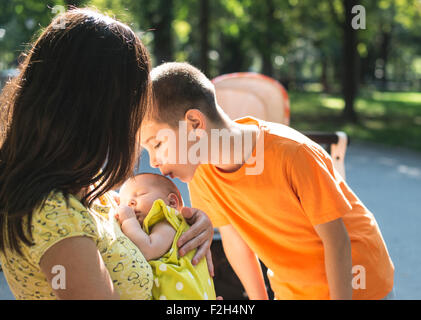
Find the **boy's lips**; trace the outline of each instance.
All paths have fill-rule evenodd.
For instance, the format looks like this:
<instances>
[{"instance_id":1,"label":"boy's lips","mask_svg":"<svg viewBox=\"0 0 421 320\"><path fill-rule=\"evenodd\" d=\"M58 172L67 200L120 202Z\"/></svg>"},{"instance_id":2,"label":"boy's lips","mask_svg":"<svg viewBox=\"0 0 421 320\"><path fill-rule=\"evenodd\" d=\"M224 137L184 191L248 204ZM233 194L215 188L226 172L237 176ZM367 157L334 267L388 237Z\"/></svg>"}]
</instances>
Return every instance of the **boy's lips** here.
<instances>
[{"instance_id":1,"label":"boy's lips","mask_svg":"<svg viewBox=\"0 0 421 320\"><path fill-rule=\"evenodd\" d=\"M169 177L174 178L174 176L172 172L170 172L162 174L165 176L171 176Z\"/></svg>"}]
</instances>

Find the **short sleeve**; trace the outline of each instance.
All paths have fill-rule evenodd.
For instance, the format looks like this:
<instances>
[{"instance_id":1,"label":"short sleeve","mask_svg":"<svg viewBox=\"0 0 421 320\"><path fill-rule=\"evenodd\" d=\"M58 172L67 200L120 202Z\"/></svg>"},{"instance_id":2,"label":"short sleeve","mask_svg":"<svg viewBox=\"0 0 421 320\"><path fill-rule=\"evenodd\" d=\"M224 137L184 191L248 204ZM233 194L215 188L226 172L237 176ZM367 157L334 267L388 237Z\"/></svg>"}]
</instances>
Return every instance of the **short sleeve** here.
<instances>
[{"instance_id":1,"label":"short sleeve","mask_svg":"<svg viewBox=\"0 0 421 320\"><path fill-rule=\"evenodd\" d=\"M340 186L340 182L336 179L331 158L322 150L320 146L315 146L303 144L297 146L294 156L291 158L290 169L292 186L302 206L304 212L309 219L312 225L316 225L326 223L337 219L352 210L352 207L342 190Z\"/></svg>"},{"instance_id":2,"label":"short sleeve","mask_svg":"<svg viewBox=\"0 0 421 320\"><path fill-rule=\"evenodd\" d=\"M211 192L205 188L199 186L201 185L194 180L188 185L190 196L191 206L194 208L199 209L206 213L210 219L214 228L217 228L226 225L230 224L229 220L213 206L212 207L211 201L205 196Z\"/></svg>"},{"instance_id":3,"label":"short sleeve","mask_svg":"<svg viewBox=\"0 0 421 320\"><path fill-rule=\"evenodd\" d=\"M31 226L32 234L32 238L34 245L29 247L29 252L31 260L38 264L41 258L47 250L55 244L64 239L77 236L85 236L97 241L98 237L97 227L94 219L85 207L75 198L71 196L67 199L59 192L53 192L47 197L42 206L33 212Z\"/></svg>"}]
</instances>

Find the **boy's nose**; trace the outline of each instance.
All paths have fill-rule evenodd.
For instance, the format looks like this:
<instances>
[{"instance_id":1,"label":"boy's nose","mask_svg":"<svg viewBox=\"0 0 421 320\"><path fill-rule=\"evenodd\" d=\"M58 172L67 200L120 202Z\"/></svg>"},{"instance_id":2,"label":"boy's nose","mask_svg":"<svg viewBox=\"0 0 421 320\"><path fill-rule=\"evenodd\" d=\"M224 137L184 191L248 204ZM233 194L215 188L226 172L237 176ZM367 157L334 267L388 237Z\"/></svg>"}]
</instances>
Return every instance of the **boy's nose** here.
<instances>
[{"instance_id":1,"label":"boy's nose","mask_svg":"<svg viewBox=\"0 0 421 320\"><path fill-rule=\"evenodd\" d=\"M150 162L151 167L155 168L159 168L160 164L160 162L155 159L157 158L152 158L151 157Z\"/></svg>"}]
</instances>

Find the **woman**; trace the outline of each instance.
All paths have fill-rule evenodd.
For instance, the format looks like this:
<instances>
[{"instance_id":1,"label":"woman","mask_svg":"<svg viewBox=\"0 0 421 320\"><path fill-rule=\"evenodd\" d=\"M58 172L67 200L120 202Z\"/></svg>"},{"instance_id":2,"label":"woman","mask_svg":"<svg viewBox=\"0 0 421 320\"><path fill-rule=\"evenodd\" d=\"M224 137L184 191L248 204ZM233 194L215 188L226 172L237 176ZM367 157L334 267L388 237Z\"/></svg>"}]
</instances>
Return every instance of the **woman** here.
<instances>
[{"instance_id":1,"label":"woman","mask_svg":"<svg viewBox=\"0 0 421 320\"><path fill-rule=\"evenodd\" d=\"M0 257L5 276L14 295L19 299L150 299L153 280L150 267L138 249L122 234L111 209L115 204L109 192L131 175L140 150L138 142L140 125L151 96L149 78L150 62L147 50L129 27L108 17L86 9L74 9L56 18L38 38L21 66L20 76L6 86L0 99L2 132L0 155ZM207 254L210 262L210 246L213 230L208 218L203 212L192 209L183 213L192 227L179 242L181 255L197 247L196 260Z\"/></svg>"}]
</instances>

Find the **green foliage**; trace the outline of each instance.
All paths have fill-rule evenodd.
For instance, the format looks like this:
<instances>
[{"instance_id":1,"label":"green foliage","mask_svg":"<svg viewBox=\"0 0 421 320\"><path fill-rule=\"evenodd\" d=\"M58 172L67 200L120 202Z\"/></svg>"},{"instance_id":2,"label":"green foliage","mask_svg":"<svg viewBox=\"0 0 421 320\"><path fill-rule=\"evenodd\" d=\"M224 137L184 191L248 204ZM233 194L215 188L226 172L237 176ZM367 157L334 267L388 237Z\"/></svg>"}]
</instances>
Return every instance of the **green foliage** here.
<instances>
[{"instance_id":1,"label":"green foliage","mask_svg":"<svg viewBox=\"0 0 421 320\"><path fill-rule=\"evenodd\" d=\"M344 106L340 97L342 70L344 65L343 38L344 9L343 0L208 0L209 9L206 13L209 25L203 25L202 0L1 0L0 5L0 70L16 66L18 56L49 22L54 16L51 9L56 5L75 3L95 8L130 25L150 50L155 65L164 56L180 61L188 61L200 67L203 63L203 57L208 57L207 75L211 78L221 74L240 71L252 71L265 73L281 81L290 90L310 91L315 89L319 92L302 96L312 102L317 98L317 104L309 103L310 108L321 104L322 108L314 107L321 114L333 115L340 114ZM379 109L390 115L392 100L379 99L378 93L369 96L370 92L381 90L421 90L421 2L417 0L361 0L360 4L366 8L366 30L357 30L357 41L359 84L362 91L354 106L365 122L352 130L359 133L366 132L364 128L380 126L375 118L384 119ZM403 117L405 112L419 119L419 114L414 115L406 102L413 95L397 94L400 100L395 102L404 112L392 114L397 117ZM420 131L418 124L410 130ZM364 117L369 114L373 118L369 121ZM408 119L400 124L409 126ZM205 36L208 47L202 44ZM320 90L330 95L322 96ZM390 128L399 123L390 124Z\"/></svg>"},{"instance_id":2,"label":"green foliage","mask_svg":"<svg viewBox=\"0 0 421 320\"><path fill-rule=\"evenodd\" d=\"M31 40L38 34L41 28L49 24L54 15L50 10L56 5L63 5L63 1L59 1L15 0L1 1L0 8L0 27L5 31L3 36L0 40L0 68L5 68L11 64L15 64L16 59L21 51L23 51Z\"/></svg>"},{"instance_id":3,"label":"green foliage","mask_svg":"<svg viewBox=\"0 0 421 320\"><path fill-rule=\"evenodd\" d=\"M369 91L362 93L356 102L356 109L360 116L360 122L356 124L350 124L343 121L341 114L344 102L340 96L315 92L290 92L291 114L291 126L302 131L344 131L352 139L364 140L386 145L405 147L421 151L421 92L389 92Z\"/></svg>"},{"instance_id":4,"label":"green foliage","mask_svg":"<svg viewBox=\"0 0 421 320\"><path fill-rule=\"evenodd\" d=\"M261 73L265 67L271 75L281 80L298 81L302 79L317 80L326 72L328 82L333 85L339 81L342 53L342 32L340 26L343 21L343 8L341 0L287 0L211 0L209 12L209 34L211 77L223 72L253 70ZM388 61L392 66L386 71L391 79L399 75L396 64L411 65L413 60L421 55L420 31L421 27L421 3L416 0L364 0L360 3L366 8L367 20L367 28L358 32L358 51L363 63L370 65L363 72L361 79L376 80L375 71L383 66L376 66L376 61L381 64L382 36L390 34L392 43L388 50ZM199 13L200 1L190 0L157 1L143 0L79 0L83 5L92 6L127 23L136 30L153 53L157 22L162 18L162 8L172 2L173 12L171 36L174 42L173 55L176 60L188 60L195 64L199 63L200 40ZM0 56L3 68L14 63L18 54L31 39L38 29L47 24L53 16L50 9L55 5L73 2L62 0L6 0L0 2L0 28L6 29L6 34L0 41ZM413 78L419 75L407 70L399 76ZM401 57L401 51L409 52L407 57Z\"/></svg>"}]
</instances>

